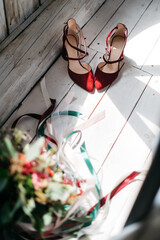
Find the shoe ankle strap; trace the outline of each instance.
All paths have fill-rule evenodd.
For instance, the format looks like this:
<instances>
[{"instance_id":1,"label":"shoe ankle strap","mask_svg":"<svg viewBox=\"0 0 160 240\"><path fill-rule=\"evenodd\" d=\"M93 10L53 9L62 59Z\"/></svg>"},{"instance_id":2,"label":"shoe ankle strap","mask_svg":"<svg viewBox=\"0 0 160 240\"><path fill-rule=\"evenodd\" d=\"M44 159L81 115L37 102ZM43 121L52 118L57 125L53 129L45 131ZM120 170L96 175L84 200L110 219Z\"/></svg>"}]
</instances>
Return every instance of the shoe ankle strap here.
<instances>
[{"instance_id":1,"label":"shoe ankle strap","mask_svg":"<svg viewBox=\"0 0 160 240\"><path fill-rule=\"evenodd\" d=\"M80 56L76 58L72 58L67 56L65 57L69 60L80 60L84 58L90 54L87 52L87 48L85 40L81 29L77 23L76 24L76 28L79 41L78 45L80 45L80 47L81 47L81 40L83 41L84 45L84 50L82 50L82 49L78 47L76 47L70 43L67 37L68 33L68 21L64 27L63 32L63 45L65 41L66 40L69 45L76 50L81 53L85 55L81 56L80 54Z\"/></svg>"},{"instance_id":2,"label":"shoe ankle strap","mask_svg":"<svg viewBox=\"0 0 160 240\"><path fill-rule=\"evenodd\" d=\"M124 56L122 54L119 59L112 61L107 60L105 56L106 56L104 53L103 58L103 59L107 64L111 64L119 62L123 60L124 58Z\"/></svg>"}]
</instances>

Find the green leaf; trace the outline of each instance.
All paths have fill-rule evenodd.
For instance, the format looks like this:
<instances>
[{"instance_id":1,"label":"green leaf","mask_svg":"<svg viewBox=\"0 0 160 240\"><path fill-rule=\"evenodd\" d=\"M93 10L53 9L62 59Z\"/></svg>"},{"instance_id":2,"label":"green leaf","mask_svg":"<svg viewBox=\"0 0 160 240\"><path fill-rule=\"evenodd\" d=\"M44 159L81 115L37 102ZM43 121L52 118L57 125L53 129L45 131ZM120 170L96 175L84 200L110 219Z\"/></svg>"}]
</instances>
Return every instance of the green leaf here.
<instances>
[{"instance_id":1,"label":"green leaf","mask_svg":"<svg viewBox=\"0 0 160 240\"><path fill-rule=\"evenodd\" d=\"M26 202L26 195L25 197L26 193L26 189L24 187L22 182L19 182L18 184L19 194L20 200L22 203L23 204L27 203Z\"/></svg>"},{"instance_id":2,"label":"green leaf","mask_svg":"<svg viewBox=\"0 0 160 240\"><path fill-rule=\"evenodd\" d=\"M9 202L6 202L2 207L1 205L0 214L0 224L1 222L0 226L2 224L3 225L8 224L10 221L10 207Z\"/></svg>"},{"instance_id":3,"label":"green leaf","mask_svg":"<svg viewBox=\"0 0 160 240\"><path fill-rule=\"evenodd\" d=\"M70 218L71 221L74 221L84 223L90 222L92 219L90 216L84 216L82 217L77 217L73 218L75 217Z\"/></svg>"},{"instance_id":4,"label":"green leaf","mask_svg":"<svg viewBox=\"0 0 160 240\"><path fill-rule=\"evenodd\" d=\"M25 148L26 158L28 161L31 161L37 158L38 157L39 157L41 151L41 147L44 145L45 139L41 137L42 138L40 138L26 149Z\"/></svg>"},{"instance_id":5,"label":"green leaf","mask_svg":"<svg viewBox=\"0 0 160 240\"><path fill-rule=\"evenodd\" d=\"M32 181L32 176L31 175L27 175L25 180L24 183L24 187L26 191L26 194L29 194L30 196L34 196L34 187Z\"/></svg>"},{"instance_id":6,"label":"green leaf","mask_svg":"<svg viewBox=\"0 0 160 240\"><path fill-rule=\"evenodd\" d=\"M0 192L2 192L5 188L8 182L8 179L6 178L0 178Z\"/></svg>"},{"instance_id":7,"label":"green leaf","mask_svg":"<svg viewBox=\"0 0 160 240\"><path fill-rule=\"evenodd\" d=\"M11 157L15 158L17 155L17 151L15 151L15 150L10 140L11 139L5 138L4 139L4 143L7 149L10 156Z\"/></svg>"},{"instance_id":8,"label":"green leaf","mask_svg":"<svg viewBox=\"0 0 160 240\"><path fill-rule=\"evenodd\" d=\"M12 144L10 140L11 139L5 138L4 139L4 143L8 151L10 156L14 158L15 157L17 156L17 153Z\"/></svg>"},{"instance_id":9,"label":"green leaf","mask_svg":"<svg viewBox=\"0 0 160 240\"><path fill-rule=\"evenodd\" d=\"M17 210L21 207L21 203L20 200L17 200L17 201L14 206L10 213L11 218L13 218L15 213L16 213Z\"/></svg>"},{"instance_id":10,"label":"green leaf","mask_svg":"<svg viewBox=\"0 0 160 240\"><path fill-rule=\"evenodd\" d=\"M6 187L8 182L9 174L7 169L0 169L0 192L2 192L5 188Z\"/></svg>"},{"instance_id":11,"label":"green leaf","mask_svg":"<svg viewBox=\"0 0 160 240\"><path fill-rule=\"evenodd\" d=\"M41 233L43 231L44 225L43 218L41 218L36 215L37 216L34 216L35 219L34 226L37 230L37 231Z\"/></svg>"},{"instance_id":12,"label":"green leaf","mask_svg":"<svg viewBox=\"0 0 160 240\"><path fill-rule=\"evenodd\" d=\"M61 204L61 202L59 201L55 202L54 202L53 206L52 211L56 216L64 218L62 217L65 217L68 211L65 209L65 205Z\"/></svg>"}]
</instances>

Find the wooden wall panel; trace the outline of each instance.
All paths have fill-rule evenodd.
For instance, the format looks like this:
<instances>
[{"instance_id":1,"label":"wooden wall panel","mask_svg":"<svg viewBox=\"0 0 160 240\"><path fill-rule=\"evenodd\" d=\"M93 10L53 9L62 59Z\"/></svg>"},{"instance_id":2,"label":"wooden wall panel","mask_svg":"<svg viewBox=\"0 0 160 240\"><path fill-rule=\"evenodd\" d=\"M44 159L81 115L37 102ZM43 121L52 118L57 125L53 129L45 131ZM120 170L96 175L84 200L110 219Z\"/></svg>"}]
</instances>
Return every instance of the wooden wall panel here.
<instances>
[{"instance_id":1,"label":"wooden wall panel","mask_svg":"<svg viewBox=\"0 0 160 240\"><path fill-rule=\"evenodd\" d=\"M39 0L4 0L6 10L7 20L9 32L10 33L21 23L30 15L38 8L39 4Z\"/></svg>"},{"instance_id":2,"label":"wooden wall panel","mask_svg":"<svg viewBox=\"0 0 160 240\"><path fill-rule=\"evenodd\" d=\"M40 2L40 4L42 4L47 0L39 0Z\"/></svg>"},{"instance_id":3,"label":"wooden wall panel","mask_svg":"<svg viewBox=\"0 0 160 240\"><path fill-rule=\"evenodd\" d=\"M7 35L7 29L6 25L5 16L4 9L3 0L0 0L0 43Z\"/></svg>"}]
</instances>

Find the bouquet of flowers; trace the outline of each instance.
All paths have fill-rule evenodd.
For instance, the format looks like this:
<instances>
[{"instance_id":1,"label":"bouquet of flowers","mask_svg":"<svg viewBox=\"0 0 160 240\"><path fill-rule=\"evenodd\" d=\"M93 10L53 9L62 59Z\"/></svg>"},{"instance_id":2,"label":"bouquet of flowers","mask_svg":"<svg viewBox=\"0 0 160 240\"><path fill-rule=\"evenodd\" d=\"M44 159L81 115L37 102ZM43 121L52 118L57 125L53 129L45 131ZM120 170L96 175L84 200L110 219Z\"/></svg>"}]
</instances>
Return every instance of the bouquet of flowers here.
<instances>
[{"instance_id":1,"label":"bouquet of flowers","mask_svg":"<svg viewBox=\"0 0 160 240\"><path fill-rule=\"evenodd\" d=\"M59 228L63 231L68 226L72 225L71 232L73 232L73 227L76 229L80 229L84 224L91 221L91 217L88 215L83 215L83 209L77 203L83 194L84 185L86 184L84 179L80 178L75 174L67 163L64 156L58 154L58 161L57 158L58 147L47 149L47 143L45 138L41 137L37 139L34 143L29 144L30 138L27 133L16 129L10 130L0 130L0 202L0 233L1 239L11 239L11 236L18 231L14 229L22 229L23 223L32 225L32 230L24 232L20 231L21 235L26 237L29 236L29 239L34 239L34 237L40 239L54 232Z\"/></svg>"},{"instance_id":2,"label":"bouquet of flowers","mask_svg":"<svg viewBox=\"0 0 160 240\"><path fill-rule=\"evenodd\" d=\"M27 133L17 129L4 130L0 129L0 227L0 234L1 240L14 240L27 239L31 240L50 239L60 239L74 234L78 239L83 235L94 235L101 226L104 233L107 225L102 224L102 219L105 219L108 213L109 202L116 194L133 180L141 172L133 172L122 181L107 195L101 198L101 187L95 171L92 165L85 146L85 142L80 143L81 137L81 128L83 129L84 125L79 125L78 130L74 129L68 131L69 126L72 125L69 117L78 117L80 113L73 111L64 111L60 112L56 112L42 120L38 127L37 136L40 135L35 141L30 144L31 139ZM80 142L79 153L76 149ZM74 139L70 139L74 136Z\"/></svg>"}]
</instances>

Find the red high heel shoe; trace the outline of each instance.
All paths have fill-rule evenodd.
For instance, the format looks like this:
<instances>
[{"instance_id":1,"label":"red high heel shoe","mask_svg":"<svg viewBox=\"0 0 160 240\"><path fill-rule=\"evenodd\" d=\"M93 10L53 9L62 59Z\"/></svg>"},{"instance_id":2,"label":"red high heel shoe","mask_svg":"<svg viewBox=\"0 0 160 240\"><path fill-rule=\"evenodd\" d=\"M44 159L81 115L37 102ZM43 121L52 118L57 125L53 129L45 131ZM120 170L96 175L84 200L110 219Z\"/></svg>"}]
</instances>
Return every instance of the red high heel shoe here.
<instances>
[{"instance_id":1,"label":"red high heel shoe","mask_svg":"<svg viewBox=\"0 0 160 240\"><path fill-rule=\"evenodd\" d=\"M63 51L62 55L65 60L68 60L68 72L71 79L78 85L84 89L90 92L92 92L94 87L93 78L93 74L90 65L84 62L80 62L80 59L81 60L88 55L85 40L81 29L78 25L74 19L69 19L64 27L63 36ZM81 42L83 42L84 46L84 52L81 48Z\"/></svg>"},{"instance_id":2,"label":"red high heel shoe","mask_svg":"<svg viewBox=\"0 0 160 240\"><path fill-rule=\"evenodd\" d=\"M99 63L96 70L95 75L95 87L98 91L99 90L105 87L110 84L116 79L121 68L120 63L124 58L123 54L127 39L128 34L128 30L124 24L118 23L116 27L111 30L106 39L106 52L103 57L104 62Z\"/></svg>"}]
</instances>

